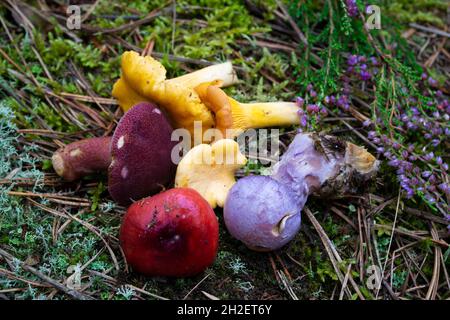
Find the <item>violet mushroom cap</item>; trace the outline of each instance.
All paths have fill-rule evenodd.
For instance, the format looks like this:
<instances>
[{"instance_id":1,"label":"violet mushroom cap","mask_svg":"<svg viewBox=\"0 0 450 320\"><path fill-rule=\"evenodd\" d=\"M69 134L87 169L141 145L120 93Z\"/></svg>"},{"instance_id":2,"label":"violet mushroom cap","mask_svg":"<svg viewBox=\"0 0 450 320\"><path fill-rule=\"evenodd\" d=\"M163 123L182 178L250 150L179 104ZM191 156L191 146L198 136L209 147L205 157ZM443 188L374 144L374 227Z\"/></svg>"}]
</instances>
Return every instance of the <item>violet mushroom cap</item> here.
<instances>
[{"instance_id":1,"label":"violet mushroom cap","mask_svg":"<svg viewBox=\"0 0 450 320\"><path fill-rule=\"evenodd\" d=\"M259 251L270 251L280 248L294 238L299 230L301 223L301 209L304 205L289 188L268 176L249 176L241 179L231 188L227 197L224 208L224 219L226 227L232 236L241 241L252 250Z\"/></svg>"},{"instance_id":2,"label":"violet mushroom cap","mask_svg":"<svg viewBox=\"0 0 450 320\"><path fill-rule=\"evenodd\" d=\"M171 141L172 128L165 116L155 104L143 102L135 105L121 118L113 135L111 145L112 162L109 168L109 179L108 184L109 192L113 199L120 204L127 205L133 201L157 193L174 180L176 166L171 159L172 150L176 145L177 141Z\"/></svg>"}]
</instances>

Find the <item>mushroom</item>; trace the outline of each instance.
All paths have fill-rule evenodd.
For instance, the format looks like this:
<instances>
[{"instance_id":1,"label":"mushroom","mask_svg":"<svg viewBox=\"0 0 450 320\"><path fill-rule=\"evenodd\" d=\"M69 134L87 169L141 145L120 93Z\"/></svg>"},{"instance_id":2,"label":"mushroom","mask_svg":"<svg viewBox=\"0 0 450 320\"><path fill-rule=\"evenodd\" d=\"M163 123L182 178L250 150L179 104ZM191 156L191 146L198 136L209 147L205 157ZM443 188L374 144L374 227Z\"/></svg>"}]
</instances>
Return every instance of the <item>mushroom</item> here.
<instances>
[{"instance_id":1,"label":"mushroom","mask_svg":"<svg viewBox=\"0 0 450 320\"><path fill-rule=\"evenodd\" d=\"M167 111L173 126L176 128L185 128L192 129L191 134L193 133L193 121L201 121L203 128L206 129L213 127L214 123L214 119L212 114L200 100L193 88L203 83L213 83L227 86L237 82L237 77L233 70L230 62L210 66L186 75L171 79L166 79L166 71L163 65L156 60L149 56L144 57L133 51L127 51L122 56L121 65L122 73L121 78L114 84L112 95L117 98L122 109L126 111L135 103L141 101L151 101L156 103Z\"/></svg>"},{"instance_id":2,"label":"mushroom","mask_svg":"<svg viewBox=\"0 0 450 320\"><path fill-rule=\"evenodd\" d=\"M175 187L188 187L196 190L208 201L212 208L223 207L228 192L235 182L234 172L245 165L247 160L244 155L240 153L238 143L230 139L222 139L210 144L200 144L191 149L182 159L178 165L175 181Z\"/></svg>"},{"instance_id":3,"label":"mushroom","mask_svg":"<svg viewBox=\"0 0 450 320\"><path fill-rule=\"evenodd\" d=\"M333 197L338 197L344 194L354 193L374 175L378 168L378 161L366 149L332 136L313 133L300 133L294 139L280 160L274 167L271 177L258 178L254 177L247 177L238 181L229 192L224 208L224 215L226 227L233 236L242 241L251 248L257 250L261 248L274 249L290 240L295 235L294 228L289 229L288 237L281 239L274 237L273 229L268 228L276 225L276 221L280 221L278 229L283 229L284 206L294 203L299 215L309 195L314 195L322 198ZM289 199L281 198L284 193ZM270 205L275 202L277 206Z\"/></svg>"},{"instance_id":4,"label":"mushroom","mask_svg":"<svg viewBox=\"0 0 450 320\"><path fill-rule=\"evenodd\" d=\"M232 138L251 128L261 128L279 126L288 126L300 123L298 114L299 108L296 103L290 102L276 102L254 103L241 103L230 97L217 85L213 83L205 83L194 88L200 97L201 101L211 110L215 113L215 127L220 130L224 138Z\"/></svg>"},{"instance_id":5,"label":"mushroom","mask_svg":"<svg viewBox=\"0 0 450 320\"><path fill-rule=\"evenodd\" d=\"M297 113L300 108L292 102L254 103L242 104L227 96L220 88L235 83L237 79L229 63L209 67L187 75L172 79L166 81L166 71L162 65L151 57L142 57L137 52L128 51L122 55L122 77L115 83L112 94L118 99L120 105L124 111L132 104L141 99L155 102L167 112L172 124L176 128L186 128L194 136L194 122L200 121L203 130L216 127L225 134L227 128L231 131L223 138L230 138L239 134L245 129L275 126L286 126L300 123Z\"/></svg>"},{"instance_id":6,"label":"mushroom","mask_svg":"<svg viewBox=\"0 0 450 320\"><path fill-rule=\"evenodd\" d=\"M89 138L74 142L69 144L55 152L52 157L52 162L54 169L58 175L69 181L73 181L79 179L84 176L99 171L103 171L107 169L111 162L110 147L111 137L96 137L94 138Z\"/></svg>"},{"instance_id":7,"label":"mushroom","mask_svg":"<svg viewBox=\"0 0 450 320\"><path fill-rule=\"evenodd\" d=\"M300 228L301 218L300 214L301 208L295 193L286 186L267 176L248 176L238 180L229 192L224 208L224 219L227 229L233 237L241 241L252 250L259 251L269 251L277 249L281 247L294 238Z\"/></svg>"},{"instance_id":8,"label":"mushroom","mask_svg":"<svg viewBox=\"0 0 450 320\"><path fill-rule=\"evenodd\" d=\"M166 185L173 181L176 166L171 159L172 150L175 146L175 142L171 141L172 128L162 112L153 104L144 102L136 105L127 112L120 120L112 137L92 138L81 140L67 145L54 153L52 161L56 173L68 181L73 181L87 174L97 171L104 171L108 168L108 188L113 199L119 203L125 205L131 202L160 191Z\"/></svg>"},{"instance_id":9,"label":"mushroom","mask_svg":"<svg viewBox=\"0 0 450 320\"><path fill-rule=\"evenodd\" d=\"M217 218L206 200L195 190L187 188L175 188L141 200L132 204L128 209L124 217L120 232L120 242L128 264L135 270L148 276L162 276L183 277L195 275L203 271L214 262L218 247L218 223Z\"/></svg>"},{"instance_id":10,"label":"mushroom","mask_svg":"<svg viewBox=\"0 0 450 320\"><path fill-rule=\"evenodd\" d=\"M333 136L314 133L300 133L294 139L281 159L273 168L272 177L277 180L287 185L296 192L298 196L307 196L311 194L321 197L338 197L344 194L353 193L375 174L378 168L378 161L364 148L342 140Z\"/></svg>"},{"instance_id":11,"label":"mushroom","mask_svg":"<svg viewBox=\"0 0 450 320\"><path fill-rule=\"evenodd\" d=\"M110 194L115 201L125 205L131 202L156 193L162 190L164 186L172 182L177 168L171 158L172 149L177 145L171 138L172 128L161 111L155 105L145 102L134 105L119 122L112 137L111 146L112 161L109 170L108 189Z\"/></svg>"}]
</instances>

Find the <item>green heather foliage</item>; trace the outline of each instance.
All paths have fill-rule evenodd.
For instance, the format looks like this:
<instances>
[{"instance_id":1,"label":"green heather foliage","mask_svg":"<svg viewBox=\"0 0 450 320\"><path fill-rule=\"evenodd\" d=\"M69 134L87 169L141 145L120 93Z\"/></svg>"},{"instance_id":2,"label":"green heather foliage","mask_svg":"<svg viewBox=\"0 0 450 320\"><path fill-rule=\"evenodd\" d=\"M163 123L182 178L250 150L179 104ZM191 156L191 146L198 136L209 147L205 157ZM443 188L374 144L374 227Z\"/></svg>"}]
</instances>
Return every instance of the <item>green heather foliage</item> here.
<instances>
[{"instance_id":1,"label":"green heather foliage","mask_svg":"<svg viewBox=\"0 0 450 320\"><path fill-rule=\"evenodd\" d=\"M434 151L431 161L419 163L413 161L421 170L436 169L436 174L440 175L441 169L433 165L434 157L444 157L446 153L446 142L431 146L430 139L424 139L424 134L430 129L420 130L396 130L405 125L406 120L401 119L400 114L411 118L415 107L422 118L436 123L433 117L442 101L435 89L427 83L431 79L421 79L424 69L419 65L405 40L401 36L402 29L394 22L388 7L382 5L382 30L375 30L367 31L363 29L363 20L349 17L345 9L332 1L326 1L323 6L318 6L316 1L307 1L300 6L295 1L290 5L291 14L297 18L299 27L304 31L309 43L295 68L296 81L300 84L300 95L308 103L316 103L319 107L324 106L325 97L341 97L346 90L350 90L350 96L366 101L371 110L370 120L378 137L386 136L404 146L397 154L409 147L412 154L419 155ZM372 74L373 87L362 85L358 78L348 81L353 87L349 89L345 87L343 77L350 77L346 71L349 67L349 55L366 57L369 61L365 65L370 63L370 58L375 57L379 65L373 69L376 73ZM416 196L412 201L415 207L418 202L429 206L432 210L437 211L436 204L427 192L418 189L413 191ZM419 10L424 9L429 5L442 11L443 7L427 1L421 3L416 7L399 0L396 4L405 6L405 10L413 7ZM384 177L387 185L398 185L391 178L394 172L388 167L382 166L380 177ZM317 117L311 116L309 127L318 130L329 130L330 128L318 122ZM309 53L314 46L323 48L318 55L323 62L323 66L318 68L319 61ZM440 213L448 211L445 192L441 192ZM313 84L317 97L310 96L307 89L309 84ZM444 75L435 74L433 78L442 85L445 80ZM336 114L343 115L347 114L339 108L327 106ZM310 31L310 26L322 25L320 33ZM444 119L440 130L450 130ZM445 140L447 134L442 134L435 139ZM383 42L379 41L378 35L383 36ZM391 45L397 47L394 51L390 49ZM365 7L358 1L361 10ZM431 187L426 181L424 187ZM394 154L401 159L400 155Z\"/></svg>"}]
</instances>

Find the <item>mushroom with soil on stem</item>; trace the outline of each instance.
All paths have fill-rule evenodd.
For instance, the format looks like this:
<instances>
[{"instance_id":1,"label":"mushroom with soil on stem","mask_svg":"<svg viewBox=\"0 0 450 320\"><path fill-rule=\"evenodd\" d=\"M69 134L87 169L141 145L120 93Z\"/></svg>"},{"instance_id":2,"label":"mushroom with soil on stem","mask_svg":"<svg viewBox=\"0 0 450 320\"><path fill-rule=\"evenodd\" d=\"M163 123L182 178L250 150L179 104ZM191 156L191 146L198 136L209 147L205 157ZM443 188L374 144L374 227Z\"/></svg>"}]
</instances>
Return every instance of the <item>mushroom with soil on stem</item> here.
<instances>
[{"instance_id":1,"label":"mushroom with soil on stem","mask_svg":"<svg viewBox=\"0 0 450 320\"><path fill-rule=\"evenodd\" d=\"M226 226L231 235L242 241L250 248L259 250L263 249L270 250L276 249L287 243L286 239L291 239L295 235L294 228L285 229L287 225L283 222L285 210L278 207L273 207L271 203L276 203L280 206L294 203L299 215L310 194L321 198L336 197L355 192L374 176L378 168L378 161L362 147L357 146L333 136L313 133L300 133L294 139L281 159L274 167L271 177L258 178L254 177L246 177L239 180L231 189L225 202L224 211L224 218ZM292 195L285 200L281 201L288 194ZM282 188L290 191L280 192ZM280 232L274 233L274 228Z\"/></svg>"},{"instance_id":2,"label":"mushroom with soil on stem","mask_svg":"<svg viewBox=\"0 0 450 320\"><path fill-rule=\"evenodd\" d=\"M301 133L296 136L279 162L273 168L272 177L290 187L300 198L312 194L319 197L332 197L336 198L346 194L356 193L368 180L374 176L378 169L379 161L363 147L351 143L334 136L314 133Z\"/></svg>"},{"instance_id":3,"label":"mushroom with soil on stem","mask_svg":"<svg viewBox=\"0 0 450 320\"><path fill-rule=\"evenodd\" d=\"M97 171L104 171L108 169L108 189L113 199L120 204L125 205L149 195L159 192L167 185L172 182L177 168L171 158L172 150L176 145L171 139L173 129L159 108L147 101L136 105L127 112L120 120L112 137L94 138L81 140L67 145L54 153L52 160L55 171L66 180L71 181L78 179L87 174Z\"/></svg>"},{"instance_id":4,"label":"mushroom with soil on stem","mask_svg":"<svg viewBox=\"0 0 450 320\"><path fill-rule=\"evenodd\" d=\"M174 79L166 80L166 71L160 63L151 57L142 57L137 52L128 51L123 54L121 63L122 73L121 77L114 86L112 94L118 99L120 105L124 111L133 103L141 99L155 102L164 109L175 128L186 128L194 136L194 122L200 121L203 130L217 128L225 134L228 128L230 133L223 138L231 138L239 134L244 130L251 128L294 125L299 123L299 118L297 114L299 108L294 102L251 103L245 104L228 97L220 88L236 83L237 78L233 72L231 64L227 63L209 67Z\"/></svg>"},{"instance_id":5,"label":"mushroom with soil on stem","mask_svg":"<svg viewBox=\"0 0 450 320\"><path fill-rule=\"evenodd\" d=\"M178 165L175 180L175 187L188 187L194 189L198 192L208 201L212 208L218 207L223 207L227 195L229 190L236 181L234 175L237 170L245 165L247 161L244 155L240 152L238 143L230 139L222 139L210 144L200 144L191 149L182 159Z\"/></svg>"}]
</instances>

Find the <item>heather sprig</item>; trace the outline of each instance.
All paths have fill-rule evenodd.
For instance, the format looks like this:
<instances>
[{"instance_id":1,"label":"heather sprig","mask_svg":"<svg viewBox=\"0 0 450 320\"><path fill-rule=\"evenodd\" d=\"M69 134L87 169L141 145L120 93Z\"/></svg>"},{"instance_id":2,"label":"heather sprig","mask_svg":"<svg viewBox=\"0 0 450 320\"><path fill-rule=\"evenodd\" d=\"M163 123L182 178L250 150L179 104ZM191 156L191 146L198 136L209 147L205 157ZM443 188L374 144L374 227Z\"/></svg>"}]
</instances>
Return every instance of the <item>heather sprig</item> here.
<instances>
[{"instance_id":1,"label":"heather sprig","mask_svg":"<svg viewBox=\"0 0 450 320\"><path fill-rule=\"evenodd\" d=\"M448 164L445 160L448 156L446 152L446 146L450 132L449 124L450 116L450 109L448 100L438 88L439 84L434 78L425 73L416 81L412 91L402 80L401 75L391 71L391 81L392 87L387 92L387 98L374 106L372 110L371 119L365 120L361 126L367 130L367 137L376 147L376 152L387 161L387 164L395 170L397 180L408 199L418 197L425 201L430 207L444 214L448 211L449 184L448 179ZM352 96L357 94L357 90L371 92L382 89L378 89L375 82L379 76L381 64L377 58L353 55L349 55L347 59L347 69L343 72L341 93L329 97L330 105L336 106L344 113L349 111L350 107L354 102ZM388 103L389 109L385 108Z\"/></svg>"},{"instance_id":2,"label":"heather sprig","mask_svg":"<svg viewBox=\"0 0 450 320\"><path fill-rule=\"evenodd\" d=\"M300 119L300 127L299 132L316 129L319 123L323 117L327 116L328 112L321 102L317 92L314 90L314 86L312 84L308 84L306 90L307 92L304 98L300 97L296 97L296 102L300 109L298 112Z\"/></svg>"},{"instance_id":3,"label":"heather sprig","mask_svg":"<svg viewBox=\"0 0 450 320\"><path fill-rule=\"evenodd\" d=\"M395 173L397 182L402 189L406 199L420 198L431 208L444 214L448 212L449 183L446 147L450 133L450 108L448 99L439 88L439 83L427 73L423 73L415 79L411 77L406 77L378 57L350 54L346 58L346 62L339 78L340 88L320 99L313 85L308 84L304 97L298 97L297 102L300 107L300 130L314 130L318 128L322 115L320 111L326 107L342 116L351 113L351 108L357 109L361 108L360 99L367 99L365 93L373 93L376 99L366 104L370 107L370 117L361 122L361 130L365 130L367 138L376 146L376 153ZM385 79L387 73L390 79Z\"/></svg>"}]
</instances>

